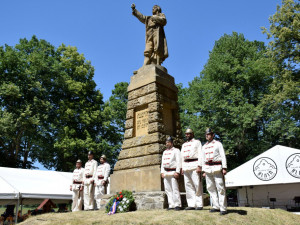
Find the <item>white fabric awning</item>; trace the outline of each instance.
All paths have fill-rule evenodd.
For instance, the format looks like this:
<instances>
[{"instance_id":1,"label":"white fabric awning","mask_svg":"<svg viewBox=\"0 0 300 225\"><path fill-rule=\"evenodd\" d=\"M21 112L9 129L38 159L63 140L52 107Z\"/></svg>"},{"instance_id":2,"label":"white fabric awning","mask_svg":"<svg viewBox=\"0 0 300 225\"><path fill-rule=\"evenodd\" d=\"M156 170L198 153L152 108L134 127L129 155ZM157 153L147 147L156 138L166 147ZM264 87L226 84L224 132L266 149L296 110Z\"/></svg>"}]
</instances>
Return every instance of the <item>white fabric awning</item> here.
<instances>
[{"instance_id":1,"label":"white fabric awning","mask_svg":"<svg viewBox=\"0 0 300 225\"><path fill-rule=\"evenodd\" d=\"M72 173L61 172L23 169L10 168L4 167L0 167L0 204L10 204L15 203L19 198L25 204L41 203L41 199L49 198L57 203L62 202L67 202L72 199L72 193L69 189L72 179Z\"/></svg>"},{"instance_id":2,"label":"white fabric awning","mask_svg":"<svg viewBox=\"0 0 300 225\"><path fill-rule=\"evenodd\" d=\"M245 163L231 171L225 176L226 187L254 186L257 185L283 184L292 183L300 183L300 150L283 146L277 145Z\"/></svg>"}]
</instances>

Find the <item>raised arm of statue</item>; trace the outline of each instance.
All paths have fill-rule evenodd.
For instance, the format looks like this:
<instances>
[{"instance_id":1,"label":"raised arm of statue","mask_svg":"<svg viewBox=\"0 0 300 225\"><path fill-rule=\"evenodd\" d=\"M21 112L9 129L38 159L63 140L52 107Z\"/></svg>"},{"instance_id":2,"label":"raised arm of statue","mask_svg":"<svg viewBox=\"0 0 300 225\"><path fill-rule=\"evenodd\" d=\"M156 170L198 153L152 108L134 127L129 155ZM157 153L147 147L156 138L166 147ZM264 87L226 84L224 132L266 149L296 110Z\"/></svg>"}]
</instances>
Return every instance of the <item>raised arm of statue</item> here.
<instances>
[{"instance_id":1,"label":"raised arm of statue","mask_svg":"<svg viewBox=\"0 0 300 225\"><path fill-rule=\"evenodd\" d=\"M139 19L139 21L145 24L146 20L146 16L145 16L136 9L135 8L132 10L132 14Z\"/></svg>"},{"instance_id":2,"label":"raised arm of statue","mask_svg":"<svg viewBox=\"0 0 300 225\"><path fill-rule=\"evenodd\" d=\"M164 26L167 24L167 20L166 19L165 14L161 13L158 15L153 15L151 19L157 23L155 24L158 24Z\"/></svg>"}]
</instances>

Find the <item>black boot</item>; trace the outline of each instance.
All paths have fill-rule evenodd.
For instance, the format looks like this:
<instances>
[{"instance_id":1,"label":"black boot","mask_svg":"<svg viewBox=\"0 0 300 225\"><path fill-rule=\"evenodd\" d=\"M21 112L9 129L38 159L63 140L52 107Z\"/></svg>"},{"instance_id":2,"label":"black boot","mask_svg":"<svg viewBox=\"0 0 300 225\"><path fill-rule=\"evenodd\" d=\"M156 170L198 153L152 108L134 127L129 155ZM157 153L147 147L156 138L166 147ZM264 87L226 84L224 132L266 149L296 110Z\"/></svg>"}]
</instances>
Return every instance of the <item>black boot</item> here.
<instances>
[{"instance_id":1,"label":"black boot","mask_svg":"<svg viewBox=\"0 0 300 225\"><path fill-rule=\"evenodd\" d=\"M227 213L227 211L220 211L220 215L226 215Z\"/></svg>"},{"instance_id":2,"label":"black boot","mask_svg":"<svg viewBox=\"0 0 300 225\"><path fill-rule=\"evenodd\" d=\"M211 208L209 212L214 213L215 212L219 212L221 210L213 208L212 209Z\"/></svg>"},{"instance_id":3,"label":"black boot","mask_svg":"<svg viewBox=\"0 0 300 225\"><path fill-rule=\"evenodd\" d=\"M185 210L195 210L195 208L193 207L186 207Z\"/></svg>"}]
</instances>

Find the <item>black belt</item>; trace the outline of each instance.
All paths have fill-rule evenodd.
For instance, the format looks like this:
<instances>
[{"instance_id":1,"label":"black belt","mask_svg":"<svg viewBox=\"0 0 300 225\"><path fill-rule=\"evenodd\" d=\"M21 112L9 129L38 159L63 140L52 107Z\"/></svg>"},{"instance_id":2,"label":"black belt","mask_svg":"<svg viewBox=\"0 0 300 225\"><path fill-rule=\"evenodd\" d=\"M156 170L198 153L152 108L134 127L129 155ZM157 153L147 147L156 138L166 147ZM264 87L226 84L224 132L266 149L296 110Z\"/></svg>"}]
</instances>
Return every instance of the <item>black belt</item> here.
<instances>
[{"instance_id":1,"label":"black belt","mask_svg":"<svg viewBox=\"0 0 300 225\"><path fill-rule=\"evenodd\" d=\"M184 162L191 162L198 161L198 158L195 158L191 159L184 159Z\"/></svg>"},{"instance_id":2,"label":"black belt","mask_svg":"<svg viewBox=\"0 0 300 225\"><path fill-rule=\"evenodd\" d=\"M220 161L216 162L210 161L209 162L205 162L205 165L213 166L214 165L222 165L222 162Z\"/></svg>"},{"instance_id":3,"label":"black belt","mask_svg":"<svg viewBox=\"0 0 300 225\"><path fill-rule=\"evenodd\" d=\"M171 171L176 171L176 168L164 168L164 170L168 172Z\"/></svg>"},{"instance_id":4,"label":"black belt","mask_svg":"<svg viewBox=\"0 0 300 225\"><path fill-rule=\"evenodd\" d=\"M84 177L89 178L94 177L91 175L87 175Z\"/></svg>"},{"instance_id":5,"label":"black belt","mask_svg":"<svg viewBox=\"0 0 300 225\"><path fill-rule=\"evenodd\" d=\"M73 181L73 184L82 184L82 182L78 181Z\"/></svg>"},{"instance_id":6,"label":"black belt","mask_svg":"<svg viewBox=\"0 0 300 225\"><path fill-rule=\"evenodd\" d=\"M98 179L104 179L104 176L98 176Z\"/></svg>"}]
</instances>

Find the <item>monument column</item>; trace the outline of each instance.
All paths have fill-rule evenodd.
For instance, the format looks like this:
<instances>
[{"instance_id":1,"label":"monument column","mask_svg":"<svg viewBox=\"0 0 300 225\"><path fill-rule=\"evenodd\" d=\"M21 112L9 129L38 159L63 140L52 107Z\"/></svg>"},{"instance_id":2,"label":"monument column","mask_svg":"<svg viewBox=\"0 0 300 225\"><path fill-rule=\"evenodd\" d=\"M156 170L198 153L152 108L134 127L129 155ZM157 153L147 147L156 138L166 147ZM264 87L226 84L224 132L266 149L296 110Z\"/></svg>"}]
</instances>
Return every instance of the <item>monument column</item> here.
<instances>
[{"instance_id":1,"label":"monument column","mask_svg":"<svg viewBox=\"0 0 300 225\"><path fill-rule=\"evenodd\" d=\"M135 201L138 209L144 209L163 208L166 204L166 199L164 195L163 181L160 174L160 170L162 153L164 151L166 138L171 135L174 139L174 147L181 148L181 132L179 116L178 97L178 91L173 78L161 64L168 56L167 42L163 28L167 22L165 15L157 4L152 7L152 16L145 16L136 9L135 4L132 4L132 14L141 22L145 24L146 32L146 45L144 53L144 65L132 75L128 90L128 100L124 139L121 152L120 153L112 175L110 189L112 193L118 192L122 190L134 191ZM179 184L183 183L183 178L181 178ZM180 185L182 190L183 185Z\"/></svg>"},{"instance_id":2,"label":"monument column","mask_svg":"<svg viewBox=\"0 0 300 225\"><path fill-rule=\"evenodd\" d=\"M123 190L128 190L137 192L154 191L163 191L163 185L160 173L161 157L164 149L166 137L171 136L175 138L175 145L181 144L180 133L180 126L178 105L177 100L177 89L173 77L168 74L166 69L159 65L152 64L145 65L136 72L131 78L130 84L128 88L128 100L124 139L121 151L113 173L111 176L111 193Z\"/></svg>"}]
</instances>

